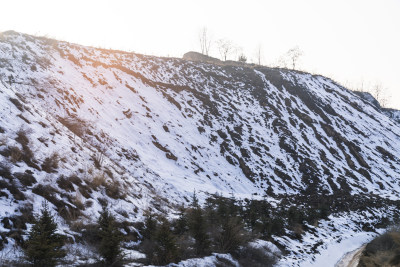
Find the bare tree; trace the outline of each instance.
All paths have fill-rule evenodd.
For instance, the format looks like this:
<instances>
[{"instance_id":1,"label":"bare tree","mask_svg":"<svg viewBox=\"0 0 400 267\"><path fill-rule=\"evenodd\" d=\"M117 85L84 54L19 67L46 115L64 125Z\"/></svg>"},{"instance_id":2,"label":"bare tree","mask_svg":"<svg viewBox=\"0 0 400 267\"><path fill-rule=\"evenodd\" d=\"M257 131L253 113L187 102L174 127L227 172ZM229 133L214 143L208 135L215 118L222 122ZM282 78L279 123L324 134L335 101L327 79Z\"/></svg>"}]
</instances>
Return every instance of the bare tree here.
<instances>
[{"instance_id":1,"label":"bare tree","mask_svg":"<svg viewBox=\"0 0 400 267\"><path fill-rule=\"evenodd\" d=\"M209 54L210 49L211 45L211 37L209 33L208 34L208 29L205 27L203 27L200 31L199 36L199 40L201 49L201 53L208 56Z\"/></svg>"},{"instance_id":2,"label":"bare tree","mask_svg":"<svg viewBox=\"0 0 400 267\"><path fill-rule=\"evenodd\" d=\"M387 88L385 87L380 83L376 83L373 87L372 90L372 94L373 96L379 103L383 108L387 106L388 100L387 93L386 95Z\"/></svg>"},{"instance_id":3,"label":"bare tree","mask_svg":"<svg viewBox=\"0 0 400 267\"><path fill-rule=\"evenodd\" d=\"M233 41L231 41L227 39L221 39L217 41L218 49L222 59L223 59L225 62L227 58L235 49L235 48L232 42Z\"/></svg>"},{"instance_id":4,"label":"bare tree","mask_svg":"<svg viewBox=\"0 0 400 267\"><path fill-rule=\"evenodd\" d=\"M292 66L292 69L295 69L297 64L298 60L303 54L302 50L297 46L296 46L292 48L286 53L286 54Z\"/></svg>"},{"instance_id":5,"label":"bare tree","mask_svg":"<svg viewBox=\"0 0 400 267\"><path fill-rule=\"evenodd\" d=\"M288 62L286 54L281 56L276 60L275 65L276 67L283 68L287 68L288 64Z\"/></svg>"},{"instance_id":6,"label":"bare tree","mask_svg":"<svg viewBox=\"0 0 400 267\"><path fill-rule=\"evenodd\" d=\"M263 45L259 44L256 49L255 53L256 61L258 65L261 65L262 61L262 46Z\"/></svg>"},{"instance_id":7,"label":"bare tree","mask_svg":"<svg viewBox=\"0 0 400 267\"><path fill-rule=\"evenodd\" d=\"M364 79L362 78L358 86L358 91L363 92L365 92L365 85L366 87Z\"/></svg>"}]
</instances>

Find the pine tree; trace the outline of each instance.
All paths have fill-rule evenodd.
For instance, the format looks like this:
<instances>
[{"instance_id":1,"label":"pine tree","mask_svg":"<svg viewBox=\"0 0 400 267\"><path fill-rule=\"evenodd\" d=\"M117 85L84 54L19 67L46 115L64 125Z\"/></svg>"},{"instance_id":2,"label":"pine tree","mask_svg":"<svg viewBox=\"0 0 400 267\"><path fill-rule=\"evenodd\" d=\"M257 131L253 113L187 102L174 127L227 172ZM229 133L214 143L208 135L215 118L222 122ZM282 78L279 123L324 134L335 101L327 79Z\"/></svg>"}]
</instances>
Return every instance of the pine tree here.
<instances>
[{"instance_id":1,"label":"pine tree","mask_svg":"<svg viewBox=\"0 0 400 267\"><path fill-rule=\"evenodd\" d=\"M239 247L243 245L249 241L249 237L244 229L242 221L239 217L232 217L223 221L221 225L221 230L216 237L217 249L222 253L232 253L236 251Z\"/></svg>"},{"instance_id":2,"label":"pine tree","mask_svg":"<svg viewBox=\"0 0 400 267\"><path fill-rule=\"evenodd\" d=\"M172 233L170 229L170 225L167 219L162 218L162 222L157 231L155 236L156 246L154 258L153 263L159 265L165 265L169 263L176 262L178 259L178 250L176 245L175 238Z\"/></svg>"},{"instance_id":3,"label":"pine tree","mask_svg":"<svg viewBox=\"0 0 400 267\"><path fill-rule=\"evenodd\" d=\"M157 220L155 219L155 215L150 211L145 211L144 213L145 219L144 223L145 229L144 229L142 234L144 239L152 240L154 237L156 231L157 225Z\"/></svg>"},{"instance_id":4,"label":"pine tree","mask_svg":"<svg viewBox=\"0 0 400 267\"><path fill-rule=\"evenodd\" d=\"M188 224L190 232L195 240L195 247L196 255L201 256L205 255L210 246L210 243L208 235L206 231L206 223L203 212L199 204L195 192L192 199L192 207L188 213Z\"/></svg>"},{"instance_id":5,"label":"pine tree","mask_svg":"<svg viewBox=\"0 0 400 267\"><path fill-rule=\"evenodd\" d=\"M180 235L184 235L188 230L188 216L187 211L184 206L181 206L179 209L179 216L174 225L174 234L180 236Z\"/></svg>"},{"instance_id":6,"label":"pine tree","mask_svg":"<svg viewBox=\"0 0 400 267\"><path fill-rule=\"evenodd\" d=\"M25 253L27 260L35 266L47 266L55 266L58 260L66 256L66 252L62 248L65 242L65 238L63 235L57 234L57 225L55 221L53 216L49 210L47 203L48 202L44 202L42 206L41 214L36 218L29 235L27 242L26 241Z\"/></svg>"},{"instance_id":7,"label":"pine tree","mask_svg":"<svg viewBox=\"0 0 400 267\"><path fill-rule=\"evenodd\" d=\"M101 255L104 259L107 266L117 266L122 260L121 249L120 244L121 246L122 236L118 229L116 225L114 216L111 214L106 206L103 206L103 209L98 220L100 243L99 247L99 251Z\"/></svg>"}]
</instances>

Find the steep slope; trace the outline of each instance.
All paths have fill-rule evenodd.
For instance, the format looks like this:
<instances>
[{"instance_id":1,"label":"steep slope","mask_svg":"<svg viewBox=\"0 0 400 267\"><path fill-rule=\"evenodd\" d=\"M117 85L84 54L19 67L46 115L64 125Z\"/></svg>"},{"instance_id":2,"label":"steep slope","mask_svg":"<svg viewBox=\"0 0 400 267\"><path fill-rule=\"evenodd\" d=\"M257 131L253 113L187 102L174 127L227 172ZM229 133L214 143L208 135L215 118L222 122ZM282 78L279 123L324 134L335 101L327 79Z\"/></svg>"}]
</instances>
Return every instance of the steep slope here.
<instances>
[{"instance_id":1,"label":"steep slope","mask_svg":"<svg viewBox=\"0 0 400 267\"><path fill-rule=\"evenodd\" d=\"M193 192L233 194L237 197L267 196L278 200L281 196L298 195L318 201L320 195L376 194L384 198L398 200L400 169L400 126L377 107L327 78L300 72L262 67L221 66L169 58L159 58L87 47L9 32L0 35L0 87L2 152L0 158L2 165L2 190L0 195L3 207L0 218L20 216L23 212L17 208L35 202L35 211L42 196L52 202L59 211L66 205L66 217L83 216L90 221L96 215L102 201L112 202L122 218L140 218L142 210L147 207L173 206L188 199ZM59 168L46 170L45 159L55 152L60 155ZM28 147L32 150L31 160L16 156L16 147L25 155ZM93 208L84 210L77 207L89 201ZM52 196L45 195L46 188L51 188ZM21 141L20 134L28 137L28 142Z\"/></svg>"}]
</instances>

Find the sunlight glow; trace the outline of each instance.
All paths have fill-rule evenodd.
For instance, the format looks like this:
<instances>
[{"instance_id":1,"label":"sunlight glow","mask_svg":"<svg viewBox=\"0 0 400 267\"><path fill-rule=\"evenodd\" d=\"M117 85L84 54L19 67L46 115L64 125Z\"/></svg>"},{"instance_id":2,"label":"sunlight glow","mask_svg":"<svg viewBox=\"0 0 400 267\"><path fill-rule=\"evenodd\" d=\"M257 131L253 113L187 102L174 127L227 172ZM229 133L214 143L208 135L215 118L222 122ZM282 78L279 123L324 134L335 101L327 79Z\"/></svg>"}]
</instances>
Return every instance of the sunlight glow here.
<instances>
[{"instance_id":1,"label":"sunlight glow","mask_svg":"<svg viewBox=\"0 0 400 267\"><path fill-rule=\"evenodd\" d=\"M262 45L263 65L273 65L283 53L297 45L304 51L300 64L300 69L325 75L353 88L359 87L363 83L367 88L379 82L388 89L389 105L400 109L400 77L399 73L400 51L400 15L400 0L351 0L323 1L319 0L247 1L217 1L205 0L199 1L189 0L158 1L108 0L63 1L45 0L38 1L20 0L1 1L0 31L13 30L31 34L46 36L86 45L125 50L152 55L181 57L185 52L192 50L199 51L200 47L198 39L199 30L205 26L212 32L214 41L221 38L228 38L241 48L250 61L254 61L256 47ZM215 45L211 49L211 56L220 57Z\"/></svg>"}]
</instances>

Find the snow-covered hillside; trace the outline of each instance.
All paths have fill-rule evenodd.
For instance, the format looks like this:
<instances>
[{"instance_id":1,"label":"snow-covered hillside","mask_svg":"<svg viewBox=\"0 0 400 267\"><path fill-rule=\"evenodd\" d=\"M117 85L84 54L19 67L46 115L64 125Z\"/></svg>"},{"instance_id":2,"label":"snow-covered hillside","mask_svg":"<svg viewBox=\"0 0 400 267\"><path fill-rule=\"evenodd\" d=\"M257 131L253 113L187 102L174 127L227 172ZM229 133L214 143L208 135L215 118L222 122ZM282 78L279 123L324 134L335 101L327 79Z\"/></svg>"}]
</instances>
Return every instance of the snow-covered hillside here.
<instances>
[{"instance_id":1,"label":"snow-covered hillside","mask_svg":"<svg viewBox=\"0 0 400 267\"><path fill-rule=\"evenodd\" d=\"M374 194L394 200L398 199L400 171L400 126L377 107L327 78L294 71L263 67L214 65L171 58L160 58L87 47L11 32L0 34L0 186L0 219L14 218L10 224L15 225L30 202L36 211L43 198L50 199L55 208L67 218L78 217L89 221L96 217L101 201L108 201L121 219L129 217L139 221L143 208L164 206L173 209L176 204L187 201L193 192L231 194L241 198L264 197L279 199L279 195ZM59 159L57 168L47 168L51 158L56 158L56 152ZM3 221L0 231L6 232L14 228L5 226ZM65 232L74 235L73 230L65 224ZM300 261L297 257L290 257L291 262ZM280 240L284 244L290 241Z\"/></svg>"}]
</instances>

